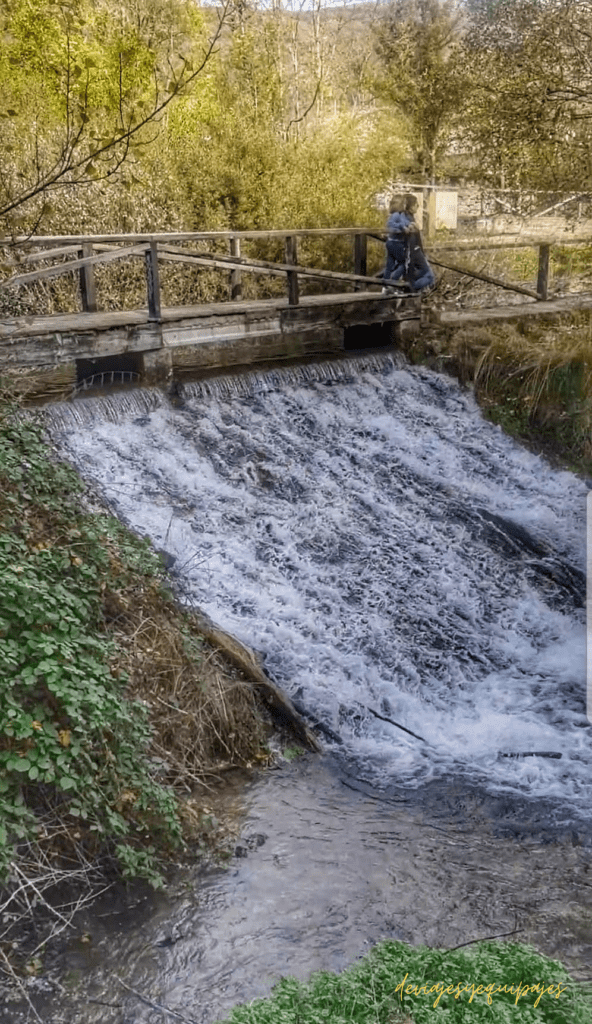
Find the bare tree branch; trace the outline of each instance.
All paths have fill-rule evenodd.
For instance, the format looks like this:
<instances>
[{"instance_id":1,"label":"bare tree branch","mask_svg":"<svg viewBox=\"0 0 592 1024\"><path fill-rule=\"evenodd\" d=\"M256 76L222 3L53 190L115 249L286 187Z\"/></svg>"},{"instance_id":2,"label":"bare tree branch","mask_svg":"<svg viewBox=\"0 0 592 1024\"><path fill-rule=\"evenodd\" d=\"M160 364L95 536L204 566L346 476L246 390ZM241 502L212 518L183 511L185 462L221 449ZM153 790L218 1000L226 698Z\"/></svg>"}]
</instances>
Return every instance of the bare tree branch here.
<instances>
[{"instance_id":1,"label":"bare tree branch","mask_svg":"<svg viewBox=\"0 0 592 1024\"><path fill-rule=\"evenodd\" d=\"M80 149L86 128L84 117L74 133L71 108L71 74L69 42L66 75L66 88L67 92L65 137L58 156L51 167L43 172L41 168L41 161L37 153L37 178L31 185L12 195L0 208L0 217L5 217L44 193L60 185L73 185L108 179L116 173L128 157L131 143L149 124L158 123L161 116L174 99L187 90L200 76L213 55L233 1L226 0L218 14L217 26L210 40L202 60L197 68L186 74L187 62L170 92L161 99L157 81L152 109L145 115L125 126L123 103L123 88L120 62L119 111L121 126L116 137L111 138L90 153L81 154ZM104 173L94 174L84 173L83 169L93 166L93 162L105 156L114 157L114 162Z\"/></svg>"}]
</instances>

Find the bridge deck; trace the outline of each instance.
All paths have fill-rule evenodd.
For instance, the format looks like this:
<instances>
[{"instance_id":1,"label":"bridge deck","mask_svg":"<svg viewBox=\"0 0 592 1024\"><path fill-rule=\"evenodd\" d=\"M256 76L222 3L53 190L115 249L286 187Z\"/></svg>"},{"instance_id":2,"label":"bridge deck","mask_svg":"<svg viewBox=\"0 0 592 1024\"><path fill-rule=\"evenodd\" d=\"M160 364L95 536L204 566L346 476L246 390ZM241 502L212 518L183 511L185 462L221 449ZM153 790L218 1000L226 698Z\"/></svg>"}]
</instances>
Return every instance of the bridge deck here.
<instances>
[{"instance_id":1,"label":"bridge deck","mask_svg":"<svg viewBox=\"0 0 592 1024\"><path fill-rule=\"evenodd\" d=\"M0 339L5 340L35 336L108 330L119 327L148 325L149 321L147 308L126 311L78 312L36 316L32 315L0 320ZM454 310L429 309L428 321L446 326L460 326L467 324L534 316L558 314L592 308L592 291L560 297L550 300L498 305L494 307ZM163 323L236 314L255 315L290 309L286 296L267 299L202 304L193 306L163 307L161 315ZM364 291L337 295L324 294L301 297L298 309L363 303L382 298L379 292ZM393 300L391 295L384 303L390 306Z\"/></svg>"},{"instance_id":2,"label":"bridge deck","mask_svg":"<svg viewBox=\"0 0 592 1024\"><path fill-rule=\"evenodd\" d=\"M66 333L80 334L86 331L99 331L128 326L141 326L150 323L147 308L125 311L76 312L63 314L33 315L0 319L0 338L5 339ZM298 306L290 307L287 297L217 303L204 303L192 306L162 307L160 320L165 323L218 316L268 314L277 311L292 309L298 311L309 308L366 303L370 300L383 299L380 291L363 291L351 293L301 296ZM385 305L392 304L392 295L384 298Z\"/></svg>"}]
</instances>

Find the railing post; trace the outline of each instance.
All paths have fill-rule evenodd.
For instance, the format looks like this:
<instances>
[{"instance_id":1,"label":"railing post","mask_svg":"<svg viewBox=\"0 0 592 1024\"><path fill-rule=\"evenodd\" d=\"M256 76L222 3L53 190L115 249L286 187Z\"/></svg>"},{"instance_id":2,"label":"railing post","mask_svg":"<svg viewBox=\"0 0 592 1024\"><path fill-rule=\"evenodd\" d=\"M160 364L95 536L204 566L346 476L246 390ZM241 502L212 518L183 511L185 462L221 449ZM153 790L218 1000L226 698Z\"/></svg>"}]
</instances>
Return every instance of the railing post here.
<instances>
[{"instance_id":1,"label":"railing post","mask_svg":"<svg viewBox=\"0 0 592 1024\"><path fill-rule=\"evenodd\" d=\"M299 288L298 275L296 271L287 271L288 289L288 299L289 305L298 305L299 301ZM297 236L286 236L285 243L285 260L286 264L297 265Z\"/></svg>"},{"instance_id":2,"label":"railing post","mask_svg":"<svg viewBox=\"0 0 592 1024\"><path fill-rule=\"evenodd\" d=\"M537 284L536 290L539 300L546 300L548 296L550 256L550 244L541 244L539 247L539 254Z\"/></svg>"},{"instance_id":3,"label":"railing post","mask_svg":"<svg viewBox=\"0 0 592 1024\"><path fill-rule=\"evenodd\" d=\"M367 276L367 238L366 234L355 234L354 239L354 273ZM360 281L354 285L354 291L362 291L365 287Z\"/></svg>"},{"instance_id":4,"label":"railing post","mask_svg":"<svg viewBox=\"0 0 592 1024\"><path fill-rule=\"evenodd\" d=\"M79 274L80 288L82 308L84 312L97 312L96 286L93 265L87 265L80 268ZM79 250L79 258L91 257L93 254L93 248L91 243L83 243L81 250Z\"/></svg>"},{"instance_id":5,"label":"railing post","mask_svg":"<svg viewBox=\"0 0 592 1024\"><path fill-rule=\"evenodd\" d=\"M240 269L230 271L230 294L232 300L242 300L242 275ZM241 253L241 242L239 237L231 237L230 242L230 254L236 257L240 257Z\"/></svg>"},{"instance_id":6,"label":"railing post","mask_svg":"<svg viewBox=\"0 0 592 1024\"><path fill-rule=\"evenodd\" d=\"M161 319L161 305L157 242L151 241L145 253L145 258L148 302L148 320L159 322Z\"/></svg>"}]
</instances>

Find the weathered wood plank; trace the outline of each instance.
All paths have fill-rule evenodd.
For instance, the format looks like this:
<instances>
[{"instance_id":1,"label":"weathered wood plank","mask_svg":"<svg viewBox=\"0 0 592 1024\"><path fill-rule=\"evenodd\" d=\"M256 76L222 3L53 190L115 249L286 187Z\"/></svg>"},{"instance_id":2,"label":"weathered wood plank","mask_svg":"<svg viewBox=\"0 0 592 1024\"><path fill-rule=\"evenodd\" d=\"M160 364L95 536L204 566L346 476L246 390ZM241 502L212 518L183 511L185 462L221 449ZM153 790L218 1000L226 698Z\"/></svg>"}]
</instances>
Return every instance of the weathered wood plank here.
<instances>
[{"instance_id":1,"label":"weathered wood plank","mask_svg":"<svg viewBox=\"0 0 592 1024\"><path fill-rule=\"evenodd\" d=\"M578 236L570 235L550 237L546 235L535 236L515 235L502 236L476 236L472 238L460 238L444 242L431 242L429 246L429 252L474 251L519 248L535 248L542 244L563 247L579 247L592 244L592 240L589 234Z\"/></svg>"},{"instance_id":2,"label":"weathered wood plank","mask_svg":"<svg viewBox=\"0 0 592 1024\"><path fill-rule=\"evenodd\" d=\"M42 316L30 316L0 320L0 338L15 342L20 338L73 332L79 333L97 330L109 330L121 326L132 328L147 323L149 314L145 308L128 311L102 311L95 313L81 313L53 314ZM271 310L280 310L288 307L286 297L281 296L276 298L252 300L243 300L239 303L207 303L189 306L162 307L161 316L164 322L185 321L197 318L213 317L222 320L245 313L251 318L268 316ZM372 293L358 293L313 295L302 297L299 309L318 306L341 306L346 298L348 303L354 302L364 304L369 300L382 302L387 310L391 299ZM410 302L412 297L406 296L404 303Z\"/></svg>"},{"instance_id":3,"label":"weathered wood plank","mask_svg":"<svg viewBox=\"0 0 592 1024\"><path fill-rule=\"evenodd\" d=\"M96 285L93 266L86 263L80 270L80 285L82 308L84 312L97 312L97 302ZM84 243L80 252L80 257L83 259L93 256L93 249L92 245L88 243Z\"/></svg>"},{"instance_id":4,"label":"weathered wood plank","mask_svg":"<svg viewBox=\"0 0 592 1024\"><path fill-rule=\"evenodd\" d=\"M326 347L327 338L335 339L343 327L357 323L370 323L419 317L419 309L396 308L396 300L372 294L353 293L344 304L341 296L317 296L306 298L297 306L289 306L286 298L259 302L192 307L193 316L188 316L189 309L163 310L161 323L149 323L147 309L126 315L127 323L117 325L117 313L105 313L36 318L21 326L20 333L8 333L5 324L0 324L0 366L35 366L67 362L80 358L94 358L129 352L141 352L184 347L209 350L210 355L202 353L203 359L211 361L211 352L223 352L223 361L231 364L238 351L243 362L249 362L252 354L260 359L272 357L276 349L283 359L298 352L314 351L316 344ZM404 303L418 304L416 299L411 298Z\"/></svg>"},{"instance_id":5,"label":"weathered wood plank","mask_svg":"<svg viewBox=\"0 0 592 1024\"><path fill-rule=\"evenodd\" d=\"M458 326L469 323L485 323L495 320L516 320L528 317L568 314L574 311L582 309L592 309L592 293L582 293L551 300L534 302L526 304L522 303L498 307L451 311L439 311L431 310L429 314L430 321L444 326Z\"/></svg>"},{"instance_id":6,"label":"weathered wood plank","mask_svg":"<svg viewBox=\"0 0 592 1024\"><path fill-rule=\"evenodd\" d=\"M95 313L74 313L24 317L0 321L0 340L5 339L10 343L24 337L96 331L106 331L119 327L133 328L148 323L148 312L146 308L129 311L102 311ZM274 312L289 308L286 297L280 296L276 298L242 301L238 303L208 303L191 306L163 307L161 311L162 321L170 322L212 318L221 321L246 315L251 321L268 318ZM388 310L392 303L398 301L397 297L384 297L375 293L360 293L312 295L302 297L298 312L307 315L306 310L310 308L312 317L316 307L338 308L346 303L359 305L363 308L370 302ZM404 305L414 302L413 296L405 296Z\"/></svg>"},{"instance_id":7,"label":"weathered wood plank","mask_svg":"<svg viewBox=\"0 0 592 1024\"><path fill-rule=\"evenodd\" d=\"M357 232L371 235L376 233L377 228L367 227L299 229L294 228L266 230L181 232L166 232L82 235L47 236L20 236L16 239L8 238L0 239L0 245L12 246L16 245L47 246L75 244L79 247L84 241L96 245L103 242L135 243L155 241L164 243L177 241L208 240L229 240L233 237L244 239L253 239L282 238L289 234L299 237L320 237L332 235L352 235Z\"/></svg>"},{"instance_id":8,"label":"weathered wood plank","mask_svg":"<svg viewBox=\"0 0 592 1024\"><path fill-rule=\"evenodd\" d=\"M158 243L153 241L145 252L145 264L147 288L148 310L148 317L149 321L159 321L161 317L161 306L160 283L158 260Z\"/></svg>"},{"instance_id":9,"label":"weathered wood plank","mask_svg":"<svg viewBox=\"0 0 592 1024\"><path fill-rule=\"evenodd\" d=\"M542 300L546 300L548 296L549 273L550 267L550 246L547 244L542 244L539 248L539 255L537 281L537 291L538 297Z\"/></svg>"},{"instance_id":10,"label":"weathered wood plank","mask_svg":"<svg viewBox=\"0 0 592 1024\"><path fill-rule=\"evenodd\" d=\"M337 312L333 306L308 307L301 306L289 306L280 313L282 332L296 334L306 331L312 331L325 327L336 326L341 328L363 325L371 325L388 321L419 320L420 316L419 302L417 307L405 309L397 308L394 300L385 301L378 298L373 302L368 302L362 306L351 303L342 303Z\"/></svg>"},{"instance_id":11,"label":"weathered wood plank","mask_svg":"<svg viewBox=\"0 0 592 1024\"><path fill-rule=\"evenodd\" d=\"M287 270L288 301L290 306L296 306L299 302L299 288L298 273L293 270ZM287 236L285 240L285 261L288 267L297 265L297 238L294 236Z\"/></svg>"},{"instance_id":12,"label":"weathered wood plank","mask_svg":"<svg viewBox=\"0 0 592 1024\"><path fill-rule=\"evenodd\" d=\"M30 253L23 256L18 260L18 265L23 264L29 264L37 262L41 262L49 259L73 254L79 252L82 244L87 243L81 243L77 245L70 245L52 249L47 249L40 253Z\"/></svg>"},{"instance_id":13,"label":"weathered wood plank","mask_svg":"<svg viewBox=\"0 0 592 1024\"><path fill-rule=\"evenodd\" d=\"M34 335L62 333L71 331L78 332L97 330L108 330L115 327L124 326L135 326L147 322L147 310L136 310L132 311L106 311L90 314L81 313L53 314L45 316L29 316L12 320L0 321L0 339L14 339Z\"/></svg>"},{"instance_id":14,"label":"weathered wood plank","mask_svg":"<svg viewBox=\"0 0 592 1024\"><path fill-rule=\"evenodd\" d=\"M289 234L298 237L315 237L363 234L380 242L386 238L386 232L376 227L353 226L345 228L255 230L251 231L175 232L75 235L53 236L21 236L15 239L9 238L0 239L0 245L11 247L15 245L36 247L74 246L78 248L87 241L97 247L102 243L125 244L148 243L152 241L167 243L208 240L253 239L282 238ZM446 241L435 241L430 247L430 251L452 251L464 249L473 250L503 248L526 248L546 244L565 246L592 244L590 231L581 232L559 233L551 237L546 233L491 235L460 236Z\"/></svg>"},{"instance_id":15,"label":"weathered wood plank","mask_svg":"<svg viewBox=\"0 0 592 1024\"><path fill-rule=\"evenodd\" d=\"M160 325L150 325L146 323L134 331L130 331L123 328L113 328L107 331L90 331L46 334L42 336L33 335L16 339L0 338L0 366L37 366L50 363L59 364L82 358L96 358L130 352L139 352L161 348L161 334Z\"/></svg>"},{"instance_id":16,"label":"weathered wood plank","mask_svg":"<svg viewBox=\"0 0 592 1024\"><path fill-rule=\"evenodd\" d=\"M28 264L45 261L46 260L79 252L82 245L89 244L99 251L113 251L121 248L117 245L101 243L89 243L83 241L80 243L53 249L48 249L38 253L30 253L23 256L19 259L15 265Z\"/></svg>"},{"instance_id":17,"label":"weathered wood plank","mask_svg":"<svg viewBox=\"0 0 592 1024\"><path fill-rule=\"evenodd\" d=\"M271 265L258 268L244 260L238 260L233 257L220 254L216 256L207 254L188 254L184 255L172 253L168 248L159 250L159 255L161 259L194 265L230 271L239 267L247 272L250 268L255 272L272 276L284 276L288 268L283 265Z\"/></svg>"},{"instance_id":18,"label":"weathered wood plank","mask_svg":"<svg viewBox=\"0 0 592 1024\"><path fill-rule=\"evenodd\" d=\"M138 245L125 247L99 254L95 256L72 260L55 266L11 277L0 283L0 289L5 289L12 286L18 286L38 280L47 279L62 275L87 266L104 263L134 255L143 255L147 246Z\"/></svg>"},{"instance_id":19,"label":"weathered wood plank","mask_svg":"<svg viewBox=\"0 0 592 1024\"><path fill-rule=\"evenodd\" d=\"M363 277L367 277L367 247L368 237L366 234L356 233L354 237L354 273ZM361 291L361 285L357 284L354 290Z\"/></svg>"}]
</instances>

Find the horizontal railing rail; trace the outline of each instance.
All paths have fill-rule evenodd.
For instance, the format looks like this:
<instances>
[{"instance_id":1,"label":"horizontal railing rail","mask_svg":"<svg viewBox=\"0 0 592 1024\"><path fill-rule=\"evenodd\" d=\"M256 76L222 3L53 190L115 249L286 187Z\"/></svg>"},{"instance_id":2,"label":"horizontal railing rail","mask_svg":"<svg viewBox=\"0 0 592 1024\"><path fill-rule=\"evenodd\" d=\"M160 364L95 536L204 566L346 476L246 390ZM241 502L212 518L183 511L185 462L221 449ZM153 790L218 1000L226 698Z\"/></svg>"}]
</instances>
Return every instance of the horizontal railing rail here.
<instances>
[{"instance_id":1,"label":"horizontal railing rail","mask_svg":"<svg viewBox=\"0 0 592 1024\"><path fill-rule=\"evenodd\" d=\"M320 237L343 236L359 234L381 239L386 237L386 232L376 227L353 226L329 228L301 228L258 230L234 230L187 232L163 232L55 235L51 236L20 236L12 238L0 238L0 247L29 246L43 247L70 246L78 248L86 242L95 245L116 243L131 244L156 242L171 243L198 240L229 240L234 238L257 240L283 238L287 236L306 237ZM575 231L551 236L544 234L473 235L435 239L430 242L430 250L483 249L493 248L532 247L542 244L573 245L591 244L590 233L579 234Z\"/></svg>"}]
</instances>

